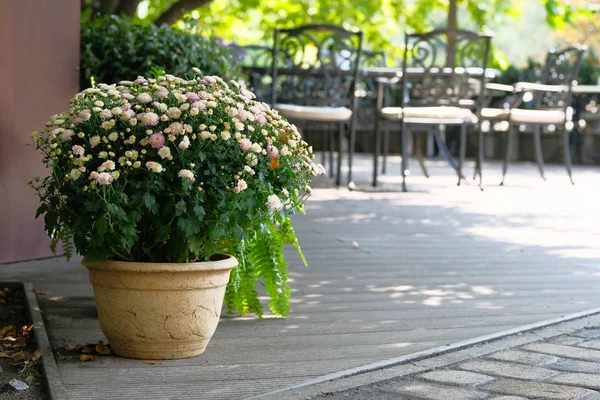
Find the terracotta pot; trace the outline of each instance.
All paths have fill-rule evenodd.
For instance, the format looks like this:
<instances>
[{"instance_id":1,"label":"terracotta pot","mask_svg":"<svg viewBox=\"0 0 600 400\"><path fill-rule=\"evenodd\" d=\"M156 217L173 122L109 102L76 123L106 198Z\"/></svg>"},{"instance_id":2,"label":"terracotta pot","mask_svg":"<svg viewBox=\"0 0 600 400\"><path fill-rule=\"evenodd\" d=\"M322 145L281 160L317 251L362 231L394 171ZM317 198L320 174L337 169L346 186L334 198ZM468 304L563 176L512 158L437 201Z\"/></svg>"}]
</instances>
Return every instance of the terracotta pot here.
<instances>
[{"instance_id":1,"label":"terracotta pot","mask_svg":"<svg viewBox=\"0 0 600 400\"><path fill-rule=\"evenodd\" d=\"M188 358L202 354L213 334L219 321L224 295L230 272L238 263L235 258L227 255L215 256L216 261L185 263L145 263L112 261L102 262L82 262L88 268L90 280L93 286L99 320L102 330L108 339L115 354L126 357L142 359L169 359Z\"/></svg>"}]
</instances>

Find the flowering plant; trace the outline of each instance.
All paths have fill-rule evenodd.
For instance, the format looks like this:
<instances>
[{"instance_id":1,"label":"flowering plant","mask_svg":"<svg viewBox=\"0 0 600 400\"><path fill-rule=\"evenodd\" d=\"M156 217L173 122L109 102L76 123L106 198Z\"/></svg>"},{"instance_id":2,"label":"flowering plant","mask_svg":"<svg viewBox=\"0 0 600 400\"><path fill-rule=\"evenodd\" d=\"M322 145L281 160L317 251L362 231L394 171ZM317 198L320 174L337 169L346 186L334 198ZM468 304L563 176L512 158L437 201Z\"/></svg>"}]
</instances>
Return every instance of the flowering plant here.
<instances>
[{"instance_id":1,"label":"flowering plant","mask_svg":"<svg viewBox=\"0 0 600 400\"><path fill-rule=\"evenodd\" d=\"M298 246L288 217L296 210L301 210L303 201L310 192L309 179L323 172L323 167L312 162L312 150L294 127L267 105L254 100L254 95L241 84L233 81L228 84L219 77L203 76L195 68L196 76L187 80L168 75L152 79L139 78L133 82L123 81L115 85L102 84L77 94L71 102L71 111L51 117L42 132L33 132L34 146L43 153L43 161L52 173L42 180L35 178L31 183L42 201L36 215L44 214L46 230L55 244L60 240L67 242L66 252L69 257L71 238L78 253L91 261L111 260L179 263L207 259L217 252L230 252L238 257L241 266L232 273L227 304L241 313L252 311L261 313L254 286L259 276L263 277L268 290L274 299L271 309L285 315L288 296L286 264L281 249L286 242Z\"/></svg>"}]
</instances>

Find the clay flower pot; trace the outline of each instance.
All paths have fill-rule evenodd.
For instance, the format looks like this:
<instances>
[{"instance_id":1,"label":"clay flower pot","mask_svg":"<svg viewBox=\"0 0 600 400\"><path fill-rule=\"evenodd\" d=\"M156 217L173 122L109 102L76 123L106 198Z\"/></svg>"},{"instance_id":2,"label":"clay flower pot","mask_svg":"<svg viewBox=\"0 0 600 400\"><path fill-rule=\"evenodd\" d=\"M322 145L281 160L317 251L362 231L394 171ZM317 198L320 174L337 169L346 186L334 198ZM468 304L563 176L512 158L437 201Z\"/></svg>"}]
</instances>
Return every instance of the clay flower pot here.
<instances>
[{"instance_id":1,"label":"clay flower pot","mask_svg":"<svg viewBox=\"0 0 600 400\"><path fill-rule=\"evenodd\" d=\"M101 262L82 262L88 268L90 280L93 286L100 325L110 344L114 353L121 356L142 359L169 359L188 358L202 354L213 334L219 321L224 295L230 272L238 263L234 257L226 255L214 256L215 261L184 263L146 263L111 261Z\"/></svg>"}]
</instances>

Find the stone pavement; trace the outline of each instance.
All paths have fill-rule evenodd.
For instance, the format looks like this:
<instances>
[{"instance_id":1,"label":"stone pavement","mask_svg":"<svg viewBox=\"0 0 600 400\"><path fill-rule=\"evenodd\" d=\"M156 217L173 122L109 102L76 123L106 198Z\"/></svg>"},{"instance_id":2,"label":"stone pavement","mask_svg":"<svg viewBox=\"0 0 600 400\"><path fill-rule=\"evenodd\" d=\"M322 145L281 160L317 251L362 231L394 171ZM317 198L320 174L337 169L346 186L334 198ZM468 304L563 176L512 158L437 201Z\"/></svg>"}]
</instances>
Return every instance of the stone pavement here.
<instances>
[{"instance_id":1,"label":"stone pavement","mask_svg":"<svg viewBox=\"0 0 600 400\"><path fill-rule=\"evenodd\" d=\"M527 331L498 340L435 356L413 360L397 366L318 385L274 394L264 399L289 399L340 400L344 399L363 400L400 400L404 399L467 400L473 399L508 400L538 399L561 400L591 400L600 399L600 315L596 314L585 318L564 322L534 331ZM318 392L322 394L310 395ZM340 391L335 390L346 387Z\"/></svg>"}]
</instances>

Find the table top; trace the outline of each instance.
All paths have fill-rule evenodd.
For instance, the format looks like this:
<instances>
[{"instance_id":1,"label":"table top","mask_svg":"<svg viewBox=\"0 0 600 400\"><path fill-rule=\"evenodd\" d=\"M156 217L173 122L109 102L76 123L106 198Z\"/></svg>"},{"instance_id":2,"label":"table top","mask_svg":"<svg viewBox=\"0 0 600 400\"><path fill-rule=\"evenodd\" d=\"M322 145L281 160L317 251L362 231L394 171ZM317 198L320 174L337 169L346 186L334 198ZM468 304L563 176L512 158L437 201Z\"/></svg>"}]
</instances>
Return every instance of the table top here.
<instances>
[{"instance_id":1,"label":"table top","mask_svg":"<svg viewBox=\"0 0 600 400\"><path fill-rule=\"evenodd\" d=\"M575 94L600 94L600 85L577 85L572 87L572 93Z\"/></svg>"},{"instance_id":2,"label":"table top","mask_svg":"<svg viewBox=\"0 0 600 400\"><path fill-rule=\"evenodd\" d=\"M382 78L396 81L403 76L403 67L364 67L359 69L359 74L361 77L378 78ZM469 68L455 67L454 74L466 74L474 76L480 76L483 72L483 68ZM426 68L415 67L406 68L407 75L417 77L426 73ZM271 67L266 67L256 66L254 67L242 67L246 70L265 74L271 74ZM453 73L452 68L432 68L427 71L431 74L439 74L441 75ZM495 69L487 68L485 71L486 79L492 79L500 75L500 71ZM307 70L303 72L307 75L315 75L320 72L317 70ZM284 75L286 73L286 69L282 68L277 70Z\"/></svg>"}]
</instances>

